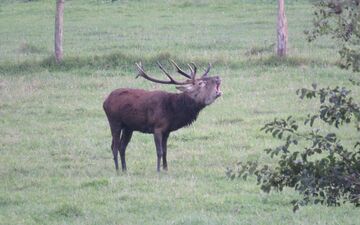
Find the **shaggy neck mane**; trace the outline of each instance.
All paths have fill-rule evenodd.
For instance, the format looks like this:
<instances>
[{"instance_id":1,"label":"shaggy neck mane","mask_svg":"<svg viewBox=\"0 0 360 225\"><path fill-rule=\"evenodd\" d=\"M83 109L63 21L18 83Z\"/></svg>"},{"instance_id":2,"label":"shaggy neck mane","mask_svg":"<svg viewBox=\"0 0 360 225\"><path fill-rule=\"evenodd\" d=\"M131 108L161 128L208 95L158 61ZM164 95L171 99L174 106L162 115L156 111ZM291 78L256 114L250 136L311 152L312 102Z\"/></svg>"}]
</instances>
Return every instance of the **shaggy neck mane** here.
<instances>
[{"instance_id":1,"label":"shaggy neck mane","mask_svg":"<svg viewBox=\"0 0 360 225\"><path fill-rule=\"evenodd\" d=\"M180 93L182 94L174 94L170 96L169 101L168 108L172 116L171 126L170 129L172 130L176 130L182 127L189 125L194 121L196 120L199 113L205 106L205 104L202 104L197 102L186 94L184 93Z\"/></svg>"}]
</instances>

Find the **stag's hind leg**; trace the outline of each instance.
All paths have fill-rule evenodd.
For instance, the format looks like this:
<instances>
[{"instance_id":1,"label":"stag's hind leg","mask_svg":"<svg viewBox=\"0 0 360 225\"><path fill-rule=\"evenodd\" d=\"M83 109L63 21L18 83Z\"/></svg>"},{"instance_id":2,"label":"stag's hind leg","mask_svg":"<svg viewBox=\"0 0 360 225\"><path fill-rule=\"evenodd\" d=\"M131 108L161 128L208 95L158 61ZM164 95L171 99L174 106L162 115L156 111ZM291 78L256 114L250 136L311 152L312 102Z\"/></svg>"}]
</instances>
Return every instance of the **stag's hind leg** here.
<instances>
[{"instance_id":1,"label":"stag's hind leg","mask_svg":"<svg viewBox=\"0 0 360 225\"><path fill-rule=\"evenodd\" d=\"M111 126L112 139L112 143L111 148L112 148L113 156L114 161L116 170L118 171L119 167L118 166L118 153L120 145L120 141L121 127L119 126L113 127Z\"/></svg>"},{"instance_id":2,"label":"stag's hind leg","mask_svg":"<svg viewBox=\"0 0 360 225\"><path fill-rule=\"evenodd\" d=\"M125 154L126 148L131 139L133 131L129 129L125 128L122 131L122 133L120 143L120 149L119 149L121 161L122 167L122 171L126 171L126 165Z\"/></svg>"}]
</instances>

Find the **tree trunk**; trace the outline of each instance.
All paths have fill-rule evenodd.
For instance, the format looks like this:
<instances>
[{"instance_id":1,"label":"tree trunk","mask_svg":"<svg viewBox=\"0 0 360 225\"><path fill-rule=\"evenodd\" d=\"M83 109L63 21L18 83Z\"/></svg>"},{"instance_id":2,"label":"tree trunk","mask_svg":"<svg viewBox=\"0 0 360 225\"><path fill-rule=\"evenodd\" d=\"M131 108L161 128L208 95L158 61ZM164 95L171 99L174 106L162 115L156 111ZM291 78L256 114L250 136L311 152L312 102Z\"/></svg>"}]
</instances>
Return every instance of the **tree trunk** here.
<instances>
[{"instance_id":1,"label":"tree trunk","mask_svg":"<svg viewBox=\"0 0 360 225\"><path fill-rule=\"evenodd\" d=\"M56 6L55 25L55 59L56 63L60 63L62 61L63 57L63 22L64 4L64 0L57 0L56 2Z\"/></svg>"},{"instance_id":2,"label":"tree trunk","mask_svg":"<svg viewBox=\"0 0 360 225\"><path fill-rule=\"evenodd\" d=\"M285 9L285 5L284 0L278 0L278 9L277 28L277 55L280 57L285 57L287 54L288 33L287 18L286 20Z\"/></svg>"}]
</instances>

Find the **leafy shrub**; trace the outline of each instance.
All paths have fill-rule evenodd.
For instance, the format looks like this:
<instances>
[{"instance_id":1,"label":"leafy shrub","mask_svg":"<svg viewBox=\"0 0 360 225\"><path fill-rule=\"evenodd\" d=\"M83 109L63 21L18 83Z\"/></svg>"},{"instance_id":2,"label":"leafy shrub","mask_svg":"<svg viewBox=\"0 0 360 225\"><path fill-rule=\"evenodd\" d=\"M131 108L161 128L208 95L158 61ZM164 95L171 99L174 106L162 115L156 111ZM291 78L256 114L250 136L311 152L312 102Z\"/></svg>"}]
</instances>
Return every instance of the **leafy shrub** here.
<instances>
[{"instance_id":1,"label":"leafy shrub","mask_svg":"<svg viewBox=\"0 0 360 225\"><path fill-rule=\"evenodd\" d=\"M340 48L339 52L341 60L341 66L345 68L352 67L353 71L360 71L360 0L319 0L314 3L316 9L314 13L313 28L311 31L306 31L309 41L313 41L320 36L329 35L339 43Z\"/></svg>"},{"instance_id":2,"label":"leafy shrub","mask_svg":"<svg viewBox=\"0 0 360 225\"><path fill-rule=\"evenodd\" d=\"M227 174L231 179L240 178L246 179L250 175L256 175L257 183L263 191L268 193L273 190L281 191L286 187L292 188L303 197L292 201L294 211L298 210L300 206L312 203L338 207L342 203L348 202L360 207L360 142L353 143L353 147L348 149L341 141L336 133L327 133L318 128L314 128L314 121L318 121L338 128L346 124L350 126L355 124L355 131L359 132L360 112L359 106L350 95L351 91L345 88L324 88L318 89L314 83L312 89L301 88L296 92L301 99L319 99L320 103L319 111L312 115L308 115L302 126L291 116L286 119L275 119L267 124L261 129L266 133L271 133L273 137L279 139L282 144L276 147L264 149L271 158L277 159L275 168L270 165L259 165L257 161L239 162L235 167L227 169ZM352 81L353 84L360 85L360 83ZM301 129L309 126L309 129Z\"/></svg>"}]
</instances>

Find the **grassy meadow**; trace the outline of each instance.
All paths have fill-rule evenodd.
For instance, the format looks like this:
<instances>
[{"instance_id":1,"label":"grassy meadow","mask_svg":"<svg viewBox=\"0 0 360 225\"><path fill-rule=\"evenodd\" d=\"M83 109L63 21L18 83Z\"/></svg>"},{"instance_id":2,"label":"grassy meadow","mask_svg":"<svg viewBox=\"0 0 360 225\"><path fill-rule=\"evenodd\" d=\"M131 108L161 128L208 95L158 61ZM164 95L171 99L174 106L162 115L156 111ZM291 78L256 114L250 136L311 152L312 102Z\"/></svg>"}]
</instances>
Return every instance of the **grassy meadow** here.
<instances>
[{"instance_id":1,"label":"grassy meadow","mask_svg":"<svg viewBox=\"0 0 360 225\"><path fill-rule=\"evenodd\" d=\"M314 82L322 86L349 85L348 79L357 75L337 68L336 44L325 38L309 44L303 31L311 26L312 6L307 0L291 0L286 2L289 27L290 56L283 61L274 57L275 30L277 5L275 0L196 0L138 0L134 1L66 0L64 19L64 63L56 66L52 60L55 1L0 0L0 224L150 224L359 224L359 209L349 205L338 208L307 205L294 214L290 202L297 194L288 189L281 193L263 194L254 179L229 181L225 175L226 168L241 160L256 160L267 164L271 159L263 152L264 148L276 145L277 141L260 131L264 123L274 118L293 115L300 120L317 108L314 102L300 101L294 92L299 88L311 86ZM214 65L210 73L221 75L223 96L212 105L204 109L194 124L171 134L168 146L169 172L156 173L156 154L152 136L135 132L127 150L128 173L116 175L110 149L111 134L101 105L107 94L118 87L135 87L149 90L158 89L175 92L175 88L148 82L143 79L134 79L136 74L134 63L141 61L152 74L162 75L154 65L159 60L165 64L169 57L183 65L193 61L204 68L209 61ZM340 135L349 143L354 140L356 134L345 128ZM358 97L360 92L354 90L354 95Z\"/></svg>"}]
</instances>

